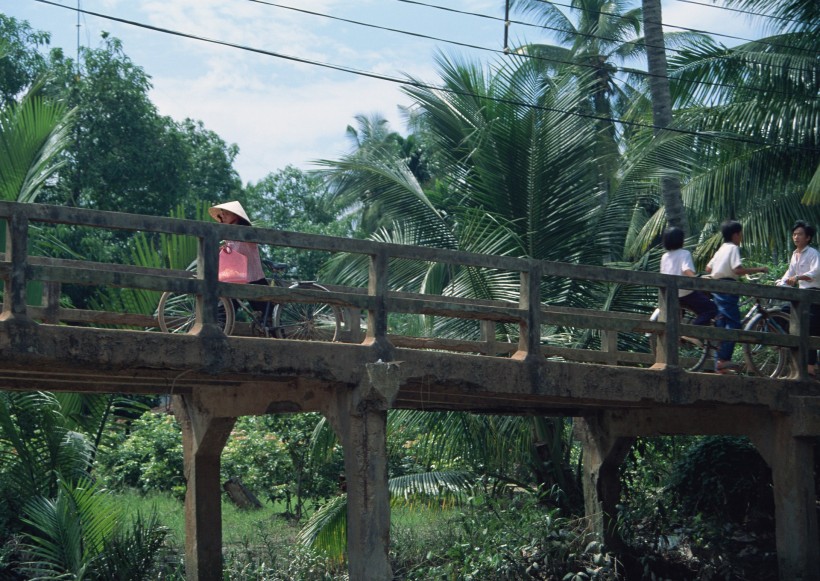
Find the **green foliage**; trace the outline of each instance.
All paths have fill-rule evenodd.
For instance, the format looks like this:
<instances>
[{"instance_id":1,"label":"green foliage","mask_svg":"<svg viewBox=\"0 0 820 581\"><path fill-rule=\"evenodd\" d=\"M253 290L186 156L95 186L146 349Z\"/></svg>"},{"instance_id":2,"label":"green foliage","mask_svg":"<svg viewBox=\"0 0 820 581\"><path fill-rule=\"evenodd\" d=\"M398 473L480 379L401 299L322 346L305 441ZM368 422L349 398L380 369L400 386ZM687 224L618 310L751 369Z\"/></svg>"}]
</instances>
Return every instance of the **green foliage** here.
<instances>
[{"instance_id":1,"label":"green foliage","mask_svg":"<svg viewBox=\"0 0 820 581\"><path fill-rule=\"evenodd\" d=\"M23 504L33 497L54 498L60 487L59 481L73 482L87 474L92 456L92 448L85 436L70 429L57 400L52 394L40 392L0 392L0 509L0 538L20 527L14 516L21 512Z\"/></svg>"},{"instance_id":2,"label":"green foliage","mask_svg":"<svg viewBox=\"0 0 820 581\"><path fill-rule=\"evenodd\" d=\"M113 534L119 515L110 499L102 500L105 494L98 483L83 478L74 485L62 481L55 499L36 497L25 504L23 522L31 527L23 533L24 560L21 570L42 579L84 579L88 577L94 562L102 551L106 542Z\"/></svg>"},{"instance_id":3,"label":"green foliage","mask_svg":"<svg viewBox=\"0 0 820 581\"><path fill-rule=\"evenodd\" d=\"M106 541L103 549L94 565L95 575L100 580L128 581L142 579L158 578L155 574L161 565L160 560L167 551L166 540L169 531L160 521L158 512L154 508L147 516L137 513L127 527L120 526Z\"/></svg>"},{"instance_id":4,"label":"green foliage","mask_svg":"<svg viewBox=\"0 0 820 581\"><path fill-rule=\"evenodd\" d=\"M313 464L310 457L309 439L318 417L315 413L284 416L252 416L239 418L223 451L221 462L222 481L238 476L244 485L261 498L284 503L286 513L299 519L307 500L325 498L338 491L338 476L343 472L341 450L337 445L327 462ZM183 474L181 430L173 416L148 413L132 422L128 435L124 434L105 443L98 453L99 475L112 488L133 488L144 492L157 491L171 491L179 498L184 498L185 482Z\"/></svg>"},{"instance_id":5,"label":"green foliage","mask_svg":"<svg viewBox=\"0 0 820 581\"><path fill-rule=\"evenodd\" d=\"M23 521L29 526L22 536L22 562L19 570L40 579L87 579L100 581L146 579L151 577L165 543L167 529L159 523L159 518L155 510L146 518L139 513L128 523L123 519L123 514L114 497L102 489L100 484L84 478L73 485L63 482L54 500L38 496L25 505Z\"/></svg>"},{"instance_id":6,"label":"green foliage","mask_svg":"<svg viewBox=\"0 0 820 581\"><path fill-rule=\"evenodd\" d=\"M77 74L77 63L59 53L53 54L51 64L53 79L48 86L49 93L78 108L77 126L66 168L50 189L48 198L50 202L106 210L165 216L180 203L190 208L201 195L227 196L240 189L241 184L231 164L237 152L236 147L228 147L219 137L191 120L178 124L169 118L160 116L147 95L151 87L150 77L124 53L121 41L106 35L98 48L82 48L82 74Z\"/></svg>"},{"instance_id":7,"label":"green foliage","mask_svg":"<svg viewBox=\"0 0 820 581\"><path fill-rule=\"evenodd\" d=\"M348 577L345 566L299 544L280 545L276 544L266 544L261 552L258 546L232 548L227 551L223 579L234 581L246 581L262 579L269 581L346 581Z\"/></svg>"},{"instance_id":8,"label":"green foliage","mask_svg":"<svg viewBox=\"0 0 820 581\"><path fill-rule=\"evenodd\" d=\"M343 471L340 446L335 445L326 462L312 462L309 440L319 416L315 414L300 414L288 416L268 416L239 418L223 452L222 461L222 477L238 476L243 483L257 494L273 502L283 502L286 513L300 519L306 500L324 498L337 491L339 476Z\"/></svg>"},{"instance_id":9,"label":"green foliage","mask_svg":"<svg viewBox=\"0 0 820 581\"><path fill-rule=\"evenodd\" d=\"M478 497L449 522L447 543L435 542L420 563L401 563L394 572L404 579L453 579L498 581L518 579L613 580L618 578L618 565L614 558L597 542L583 530L582 523L562 517L558 509L545 510L534 495L517 495L509 499L491 499L487 497ZM398 559L402 548L396 547L395 553Z\"/></svg>"},{"instance_id":10,"label":"green foliage","mask_svg":"<svg viewBox=\"0 0 820 581\"><path fill-rule=\"evenodd\" d=\"M43 73L46 66L46 60L39 52L40 48L48 45L51 36L45 32L33 30L27 21L19 21L0 12L0 106L4 106L12 102Z\"/></svg>"},{"instance_id":11,"label":"green foliage","mask_svg":"<svg viewBox=\"0 0 820 581\"><path fill-rule=\"evenodd\" d=\"M134 488L146 492L154 490L170 491L179 498L184 498L186 484L183 472L183 455L181 429L172 415L145 413L132 423L129 433L107 442L98 450L99 477L110 487L115 489L125 487Z\"/></svg>"},{"instance_id":12,"label":"green foliage","mask_svg":"<svg viewBox=\"0 0 820 581\"><path fill-rule=\"evenodd\" d=\"M682 514L689 516L701 514L717 522L741 523L756 514L772 514L773 508L770 470L751 443L745 438L719 436L704 438L690 449L675 466L670 478L669 489L672 498L677 504Z\"/></svg>"},{"instance_id":13,"label":"green foliage","mask_svg":"<svg viewBox=\"0 0 820 581\"><path fill-rule=\"evenodd\" d=\"M37 85L24 94L20 102L3 105L0 109L0 199L33 203L48 180L57 173L62 164L57 158L68 143L72 114L64 104L55 99L45 99Z\"/></svg>"}]
</instances>

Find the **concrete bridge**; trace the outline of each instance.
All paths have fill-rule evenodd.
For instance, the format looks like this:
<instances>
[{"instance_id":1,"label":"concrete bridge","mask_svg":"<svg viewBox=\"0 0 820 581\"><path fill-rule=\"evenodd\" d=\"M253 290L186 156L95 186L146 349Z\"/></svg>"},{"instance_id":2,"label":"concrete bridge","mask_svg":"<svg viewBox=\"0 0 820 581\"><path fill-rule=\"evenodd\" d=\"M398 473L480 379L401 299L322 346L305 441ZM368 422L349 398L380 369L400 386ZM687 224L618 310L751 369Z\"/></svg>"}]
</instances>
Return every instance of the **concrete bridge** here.
<instances>
[{"instance_id":1,"label":"concrete bridge","mask_svg":"<svg viewBox=\"0 0 820 581\"><path fill-rule=\"evenodd\" d=\"M820 385L808 379L804 371L808 348L820 348L820 339L808 337L809 302L820 302L812 292L615 269L335 238L229 225L0 201L0 219L6 222L6 248L0 264L5 299L0 324L0 389L170 394L183 432L186 496L186 564L188 580L221 580L220 454L238 416L316 411L326 415L343 444L348 496L348 551L351 580L386 580L392 577L388 559L389 511L385 446L386 411L393 408L571 416L584 448L585 507L588 516L607 541L619 494L617 469L636 437L672 434L727 434L748 436L772 469L776 515L776 538L781 580L820 580L820 561L812 448L820 430ZM666 323L650 322L644 314L554 307L539 301L541 284L550 277L658 289L663 312L678 313L678 288L751 294L791 302L790 336L681 325L677 317L661 317ZM218 283L218 244L224 239L254 241L258 244L345 253L370 264L367 287L334 287L328 292ZM197 273L28 255L33 226L68 224L107 230L188 235L198 240ZM327 302L345 310L345 324L339 342L327 343L224 335L217 323L219 296L282 302ZM176 335L144 330L158 327L155 318L137 313L111 313L60 308L61 284L110 286L190 293L197 296L197 323L189 334ZM779 379L686 372L680 365L677 343L681 334L712 340L731 339L779 345L789 351L791 376ZM515 284L517 301L481 300L410 293L391 288L390 267L402 261L417 261L508 276ZM475 340L389 335L389 314L412 313L474 321ZM541 331L549 325L590 329L601 336L600 349L574 349L544 345ZM618 351L618 334L658 334L657 354ZM43 281L43 302L35 306L26 303L27 286L33 281ZM517 330L517 343L498 342L496 331L502 323Z\"/></svg>"}]
</instances>

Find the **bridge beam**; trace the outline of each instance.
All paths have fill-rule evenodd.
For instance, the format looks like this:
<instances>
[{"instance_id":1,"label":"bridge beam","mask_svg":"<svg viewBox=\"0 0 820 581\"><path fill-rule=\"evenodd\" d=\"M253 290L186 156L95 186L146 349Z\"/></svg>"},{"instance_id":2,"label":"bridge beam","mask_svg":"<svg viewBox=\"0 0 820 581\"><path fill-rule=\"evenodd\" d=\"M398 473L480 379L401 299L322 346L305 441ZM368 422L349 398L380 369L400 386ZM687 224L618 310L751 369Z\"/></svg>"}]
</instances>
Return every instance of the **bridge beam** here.
<instances>
[{"instance_id":1,"label":"bridge beam","mask_svg":"<svg viewBox=\"0 0 820 581\"><path fill-rule=\"evenodd\" d=\"M771 468L775 509L776 542L780 580L806 581L820 579L820 560L818 528L814 472L814 439L794 436L793 418L789 416L773 415L773 420L749 435L761 455Z\"/></svg>"},{"instance_id":2,"label":"bridge beam","mask_svg":"<svg viewBox=\"0 0 820 581\"><path fill-rule=\"evenodd\" d=\"M610 549L619 550L625 547L617 528L617 505L620 499L620 488L619 467L625 458L635 440L634 437L617 436L605 425L600 416L589 416L574 419L575 434L583 445L583 482L585 514L593 530L600 535L605 545Z\"/></svg>"},{"instance_id":3,"label":"bridge beam","mask_svg":"<svg viewBox=\"0 0 820 581\"><path fill-rule=\"evenodd\" d=\"M335 401L324 412L343 445L347 494L347 541L349 576L352 581L385 581L393 578L388 556L390 519L390 503L388 486L386 440L386 427L387 411L394 401L399 389L398 363L366 363L367 377L352 391L339 390Z\"/></svg>"},{"instance_id":4,"label":"bridge beam","mask_svg":"<svg viewBox=\"0 0 820 581\"><path fill-rule=\"evenodd\" d=\"M220 468L221 454L237 418L215 417L211 411L197 404L192 396L179 395L174 397L173 407L175 415L182 428L185 478L187 482L185 501L185 560L187 581L221 581L223 567Z\"/></svg>"}]
</instances>

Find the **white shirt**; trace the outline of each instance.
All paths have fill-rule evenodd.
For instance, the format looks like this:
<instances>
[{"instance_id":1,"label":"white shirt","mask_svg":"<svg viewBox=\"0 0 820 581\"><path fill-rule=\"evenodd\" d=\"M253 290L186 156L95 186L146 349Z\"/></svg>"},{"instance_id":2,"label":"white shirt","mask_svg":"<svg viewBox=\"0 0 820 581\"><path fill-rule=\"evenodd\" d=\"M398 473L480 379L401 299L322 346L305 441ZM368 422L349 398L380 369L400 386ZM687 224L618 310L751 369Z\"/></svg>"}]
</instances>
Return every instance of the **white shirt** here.
<instances>
[{"instance_id":1,"label":"white shirt","mask_svg":"<svg viewBox=\"0 0 820 581\"><path fill-rule=\"evenodd\" d=\"M724 242L707 265L710 270L712 279L731 279L736 280L737 276L733 271L742 265L739 248L737 245L731 242Z\"/></svg>"},{"instance_id":2,"label":"white shirt","mask_svg":"<svg viewBox=\"0 0 820 581\"><path fill-rule=\"evenodd\" d=\"M788 269L784 275L777 283L778 286L788 286L787 279L793 276L808 276L814 279L811 281L799 280L798 285L800 289L811 288L820 289L820 252L810 246L806 246L802 252L794 251L791 257Z\"/></svg>"},{"instance_id":3,"label":"white shirt","mask_svg":"<svg viewBox=\"0 0 820 581\"><path fill-rule=\"evenodd\" d=\"M688 270L695 272L694 264L691 253L687 250L682 248L668 251L662 255L660 263L660 273L681 276ZM690 294L694 291L680 289L679 296L685 296Z\"/></svg>"}]
</instances>

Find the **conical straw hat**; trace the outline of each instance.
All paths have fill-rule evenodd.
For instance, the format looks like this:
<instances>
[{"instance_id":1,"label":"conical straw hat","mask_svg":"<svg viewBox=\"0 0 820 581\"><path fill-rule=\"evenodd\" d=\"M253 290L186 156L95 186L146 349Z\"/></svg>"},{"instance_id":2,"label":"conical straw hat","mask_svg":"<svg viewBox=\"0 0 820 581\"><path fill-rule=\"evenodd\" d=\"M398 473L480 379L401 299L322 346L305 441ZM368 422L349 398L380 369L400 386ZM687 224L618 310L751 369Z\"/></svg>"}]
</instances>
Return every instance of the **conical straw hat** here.
<instances>
[{"instance_id":1,"label":"conical straw hat","mask_svg":"<svg viewBox=\"0 0 820 581\"><path fill-rule=\"evenodd\" d=\"M218 217L221 211L226 211L234 214L245 220L248 224L252 224L240 202L236 201L229 202L213 206L208 210L210 215L213 219L218 221Z\"/></svg>"}]
</instances>

